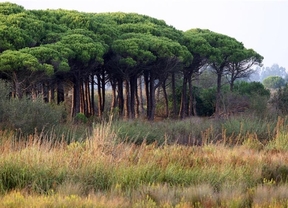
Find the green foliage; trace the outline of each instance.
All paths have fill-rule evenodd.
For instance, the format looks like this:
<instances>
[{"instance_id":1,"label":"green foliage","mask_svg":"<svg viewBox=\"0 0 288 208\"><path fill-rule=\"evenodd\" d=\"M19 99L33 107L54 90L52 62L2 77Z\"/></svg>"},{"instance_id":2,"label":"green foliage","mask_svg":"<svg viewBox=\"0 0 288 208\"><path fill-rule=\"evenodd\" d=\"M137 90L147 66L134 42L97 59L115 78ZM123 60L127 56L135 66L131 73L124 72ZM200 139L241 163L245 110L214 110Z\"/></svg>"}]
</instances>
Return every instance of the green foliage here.
<instances>
[{"instance_id":1,"label":"green foliage","mask_svg":"<svg viewBox=\"0 0 288 208\"><path fill-rule=\"evenodd\" d=\"M263 81L263 85L267 88L274 89L278 89L284 86L285 85L285 81L282 77L276 76L272 76L265 78Z\"/></svg>"},{"instance_id":2,"label":"green foliage","mask_svg":"<svg viewBox=\"0 0 288 208\"><path fill-rule=\"evenodd\" d=\"M210 88L204 89L206 88L200 88L196 94L196 102L197 114L200 116L210 116L214 113L215 109L216 93L216 88L214 87L215 88Z\"/></svg>"},{"instance_id":3,"label":"green foliage","mask_svg":"<svg viewBox=\"0 0 288 208\"><path fill-rule=\"evenodd\" d=\"M239 94L244 95L252 96L256 95L268 97L270 96L270 91L266 89L265 88L263 84L259 82L245 82L241 81L243 82L236 82L234 86L234 91L238 92Z\"/></svg>"},{"instance_id":4,"label":"green foliage","mask_svg":"<svg viewBox=\"0 0 288 208\"><path fill-rule=\"evenodd\" d=\"M23 7L13 3L5 2L3 3L1 3L0 6L0 13L6 15L8 15L20 13L25 11L25 9Z\"/></svg>"},{"instance_id":5,"label":"green foliage","mask_svg":"<svg viewBox=\"0 0 288 208\"><path fill-rule=\"evenodd\" d=\"M80 113L76 114L76 115L74 119L75 122L78 123L87 123L88 119L83 113Z\"/></svg>"}]
</instances>

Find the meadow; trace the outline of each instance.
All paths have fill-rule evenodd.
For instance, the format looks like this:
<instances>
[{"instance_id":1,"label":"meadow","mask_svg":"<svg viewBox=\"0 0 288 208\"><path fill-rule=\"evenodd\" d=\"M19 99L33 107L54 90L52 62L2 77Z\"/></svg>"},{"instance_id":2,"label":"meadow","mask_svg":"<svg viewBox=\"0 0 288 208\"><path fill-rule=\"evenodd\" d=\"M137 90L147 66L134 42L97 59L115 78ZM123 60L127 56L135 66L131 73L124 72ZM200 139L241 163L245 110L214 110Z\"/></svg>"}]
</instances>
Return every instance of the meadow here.
<instances>
[{"instance_id":1,"label":"meadow","mask_svg":"<svg viewBox=\"0 0 288 208\"><path fill-rule=\"evenodd\" d=\"M92 131L81 139L79 137L69 142L54 134L33 134L20 140L10 131L0 131L0 207L140 207L279 207L288 207L288 201L288 123L288 119L279 117L275 120L262 120L252 116L248 118L239 116L220 120L193 118L182 121L163 121L155 123L139 121L119 121L101 122L93 125Z\"/></svg>"}]
</instances>

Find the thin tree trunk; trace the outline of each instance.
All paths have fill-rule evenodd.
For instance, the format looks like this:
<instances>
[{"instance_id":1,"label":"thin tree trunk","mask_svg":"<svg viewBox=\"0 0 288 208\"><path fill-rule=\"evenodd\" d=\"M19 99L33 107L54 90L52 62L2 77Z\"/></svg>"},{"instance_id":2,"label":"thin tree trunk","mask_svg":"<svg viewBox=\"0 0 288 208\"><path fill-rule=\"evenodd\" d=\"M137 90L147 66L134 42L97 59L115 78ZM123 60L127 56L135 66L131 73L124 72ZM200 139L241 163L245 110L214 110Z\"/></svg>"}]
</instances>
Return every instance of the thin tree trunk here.
<instances>
[{"instance_id":1,"label":"thin tree trunk","mask_svg":"<svg viewBox=\"0 0 288 208\"><path fill-rule=\"evenodd\" d=\"M132 76L131 78L130 76L130 113L131 111L130 116L130 118L134 119L135 117L135 102L136 98L137 86L137 78L136 76Z\"/></svg>"},{"instance_id":2,"label":"thin tree trunk","mask_svg":"<svg viewBox=\"0 0 288 208\"><path fill-rule=\"evenodd\" d=\"M86 109L86 116L88 116L88 117L92 115L91 110L91 103L90 96L89 81L89 77L87 77L85 83L85 97L84 97Z\"/></svg>"},{"instance_id":3,"label":"thin tree trunk","mask_svg":"<svg viewBox=\"0 0 288 208\"><path fill-rule=\"evenodd\" d=\"M142 84L143 86L142 77L141 75L139 78L139 106L140 104L139 108L139 112L141 115L144 111L144 106L143 95L143 91Z\"/></svg>"},{"instance_id":4,"label":"thin tree trunk","mask_svg":"<svg viewBox=\"0 0 288 208\"><path fill-rule=\"evenodd\" d=\"M112 99L111 103L110 112L112 113L114 109L115 109L117 105L116 100L117 102L116 93L116 86L117 86L115 82L114 81L114 80L109 83L111 83L112 91Z\"/></svg>"},{"instance_id":5,"label":"thin tree trunk","mask_svg":"<svg viewBox=\"0 0 288 208\"><path fill-rule=\"evenodd\" d=\"M165 102L165 116L168 117L169 117L169 106L168 97L166 89L166 80L164 80L162 84L163 94Z\"/></svg>"},{"instance_id":6,"label":"thin tree trunk","mask_svg":"<svg viewBox=\"0 0 288 208\"><path fill-rule=\"evenodd\" d=\"M55 86L53 80L52 83L50 81L49 88L49 93L48 91L49 95L49 103L54 103L55 101Z\"/></svg>"},{"instance_id":7,"label":"thin tree trunk","mask_svg":"<svg viewBox=\"0 0 288 208\"><path fill-rule=\"evenodd\" d=\"M130 99L131 99L130 96L130 90L129 83L126 79L124 82L125 88L124 106L124 117L125 119L129 119L131 114L131 109L130 102L131 104Z\"/></svg>"},{"instance_id":8,"label":"thin tree trunk","mask_svg":"<svg viewBox=\"0 0 288 208\"><path fill-rule=\"evenodd\" d=\"M101 109L102 113L104 112L105 108L106 97L105 92L106 94L106 87L105 76L105 72L106 71L102 70L101 83L102 98L102 102L101 107L102 107Z\"/></svg>"},{"instance_id":9,"label":"thin tree trunk","mask_svg":"<svg viewBox=\"0 0 288 208\"><path fill-rule=\"evenodd\" d=\"M103 114L102 109L102 99L101 86L100 88L101 84L101 79L99 74L95 75L97 76L97 84L98 100L98 116L101 117L102 117L102 112Z\"/></svg>"},{"instance_id":10,"label":"thin tree trunk","mask_svg":"<svg viewBox=\"0 0 288 208\"><path fill-rule=\"evenodd\" d=\"M83 113L85 116L85 109L84 111L85 107L84 94L84 87L82 81L80 84L80 113Z\"/></svg>"},{"instance_id":11,"label":"thin tree trunk","mask_svg":"<svg viewBox=\"0 0 288 208\"><path fill-rule=\"evenodd\" d=\"M124 108L124 102L123 87L123 81L120 77L118 80L118 98L119 114L121 116L123 116Z\"/></svg>"},{"instance_id":12,"label":"thin tree trunk","mask_svg":"<svg viewBox=\"0 0 288 208\"><path fill-rule=\"evenodd\" d=\"M187 98L187 76L188 75L184 74L183 81L182 91L181 98L181 102L180 106L179 117L180 119L184 119L186 114L186 108L187 104L186 106Z\"/></svg>"},{"instance_id":13,"label":"thin tree trunk","mask_svg":"<svg viewBox=\"0 0 288 208\"><path fill-rule=\"evenodd\" d=\"M57 104L61 104L59 103L64 102L64 87L62 81L58 80L57 83Z\"/></svg>"},{"instance_id":14,"label":"thin tree trunk","mask_svg":"<svg viewBox=\"0 0 288 208\"><path fill-rule=\"evenodd\" d=\"M175 72L172 72L172 94L173 110L173 115L175 115L176 117L177 113L177 104L176 91L175 76Z\"/></svg>"},{"instance_id":15,"label":"thin tree trunk","mask_svg":"<svg viewBox=\"0 0 288 208\"><path fill-rule=\"evenodd\" d=\"M77 115L79 113L80 113L81 91L80 92L81 85L81 81L80 76L76 77L76 74L74 78L74 82L73 99L73 104L74 102L73 107L73 117Z\"/></svg>"},{"instance_id":16,"label":"thin tree trunk","mask_svg":"<svg viewBox=\"0 0 288 208\"><path fill-rule=\"evenodd\" d=\"M150 73L150 84L149 82L150 97L149 101L150 109L148 120L151 121L153 121L155 117L156 104L155 93L155 82L154 84L155 80L155 75L152 73Z\"/></svg>"},{"instance_id":17,"label":"thin tree trunk","mask_svg":"<svg viewBox=\"0 0 288 208\"><path fill-rule=\"evenodd\" d=\"M220 110L221 98L221 87L222 77L222 73L220 74L219 72L217 75L217 85L216 100L215 113L217 116L220 114L221 108Z\"/></svg>"},{"instance_id":18,"label":"thin tree trunk","mask_svg":"<svg viewBox=\"0 0 288 208\"><path fill-rule=\"evenodd\" d=\"M151 108L150 96L149 83L150 82L148 76L149 72L145 72L147 73L144 73L144 82L145 86L146 102L146 112L147 120L150 116Z\"/></svg>"},{"instance_id":19,"label":"thin tree trunk","mask_svg":"<svg viewBox=\"0 0 288 208\"><path fill-rule=\"evenodd\" d=\"M95 85L94 78L94 74L92 74L91 77L91 95L90 93L91 99L90 97L91 105L90 103L91 109L91 115L95 115L95 95L94 97L95 93L95 87L94 83Z\"/></svg>"},{"instance_id":20,"label":"thin tree trunk","mask_svg":"<svg viewBox=\"0 0 288 208\"><path fill-rule=\"evenodd\" d=\"M194 100L193 91L192 78L192 74L190 73L188 77L188 92L189 96L188 111L188 117L191 117L193 114L193 106Z\"/></svg>"}]
</instances>

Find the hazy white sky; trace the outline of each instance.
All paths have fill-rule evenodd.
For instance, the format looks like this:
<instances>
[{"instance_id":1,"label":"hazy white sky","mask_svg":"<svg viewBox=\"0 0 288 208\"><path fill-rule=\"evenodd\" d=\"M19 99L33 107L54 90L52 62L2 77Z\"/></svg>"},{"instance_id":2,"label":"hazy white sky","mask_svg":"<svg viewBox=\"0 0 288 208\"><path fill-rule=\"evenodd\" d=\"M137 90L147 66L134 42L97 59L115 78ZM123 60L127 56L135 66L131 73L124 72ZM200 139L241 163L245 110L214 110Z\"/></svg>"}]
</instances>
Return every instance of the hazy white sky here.
<instances>
[{"instance_id":1,"label":"hazy white sky","mask_svg":"<svg viewBox=\"0 0 288 208\"><path fill-rule=\"evenodd\" d=\"M184 31L193 28L198 28L207 29L233 37L244 43L245 47L252 48L264 57L264 66L270 66L275 63L288 69L288 0L249 0L229 0L224 1L214 0L137 0L82 0L76 1L70 0L11 0L9 1L23 6L27 9L58 9L58 8L88 12L113 12L117 11L138 13L164 20L167 24ZM8 0L0 0L0 2L4 2Z\"/></svg>"}]
</instances>

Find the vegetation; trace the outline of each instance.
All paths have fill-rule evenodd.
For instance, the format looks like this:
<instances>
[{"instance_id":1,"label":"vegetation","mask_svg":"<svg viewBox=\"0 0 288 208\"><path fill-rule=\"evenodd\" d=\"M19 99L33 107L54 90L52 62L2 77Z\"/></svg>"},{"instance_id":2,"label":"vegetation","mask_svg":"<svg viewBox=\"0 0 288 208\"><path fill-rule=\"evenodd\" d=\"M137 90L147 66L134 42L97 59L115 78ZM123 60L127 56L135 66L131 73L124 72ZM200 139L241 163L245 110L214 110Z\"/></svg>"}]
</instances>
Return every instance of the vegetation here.
<instances>
[{"instance_id":1,"label":"vegetation","mask_svg":"<svg viewBox=\"0 0 288 208\"><path fill-rule=\"evenodd\" d=\"M288 203L288 167L285 160L288 148L287 137L287 85L272 93L259 82L245 82L254 71L253 66L261 66L263 57L252 49L246 49L243 44L231 37L208 30L194 29L182 32L158 19L133 13L103 13L99 14L62 10L26 10L21 6L7 2L0 5L0 207L285 207Z\"/></svg>"},{"instance_id":2,"label":"vegetation","mask_svg":"<svg viewBox=\"0 0 288 208\"><path fill-rule=\"evenodd\" d=\"M0 207L45 207L49 206L58 207L108 207L221 207L241 206L246 207L281 207L287 204L287 189L288 167L284 164L287 152L287 119L279 118L277 123L269 130L269 123L264 127L262 122L257 125L244 122L237 124L237 119L229 122L223 124L222 136L224 140L214 143L219 138L212 128L216 125L211 122L211 126L206 125L207 129L201 132L202 146L170 145L164 143L159 146L154 143L148 145L144 143L138 146L124 142L117 135L117 129L110 123L105 123L94 126L93 135L82 142L73 142L69 144L63 142L53 143L48 135L44 142L36 135L28 137L27 141L15 143L13 135L2 130L1 135L0 189L1 193ZM271 139L264 141L257 137L264 131L271 131ZM176 123L175 134L181 134L188 122L184 123ZM228 131L240 129L239 133L229 136ZM237 141L238 145L229 146L231 141ZM170 124L166 127L174 127L175 122ZM197 121L191 121L197 127ZM203 125L198 122L198 128Z\"/></svg>"},{"instance_id":3,"label":"vegetation","mask_svg":"<svg viewBox=\"0 0 288 208\"><path fill-rule=\"evenodd\" d=\"M278 89L284 86L285 85L285 81L284 78L277 76L271 76L267 77L267 78L263 80L263 85L267 88L274 89Z\"/></svg>"}]
</instances>

